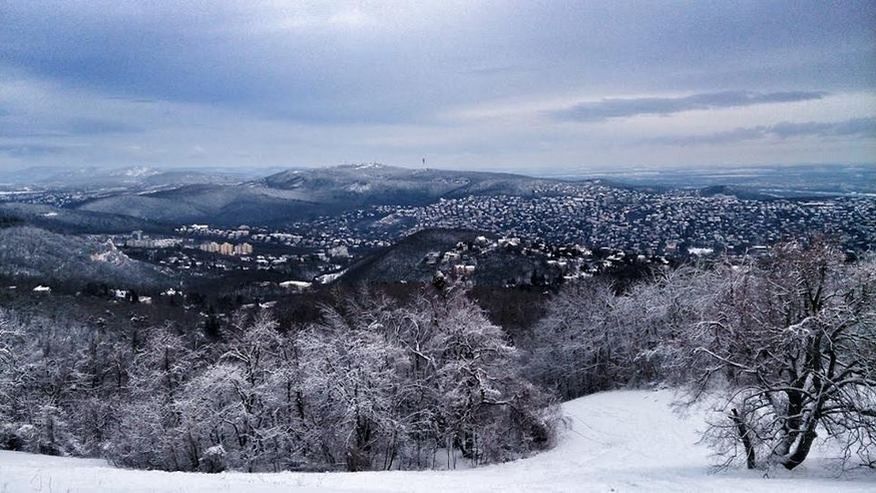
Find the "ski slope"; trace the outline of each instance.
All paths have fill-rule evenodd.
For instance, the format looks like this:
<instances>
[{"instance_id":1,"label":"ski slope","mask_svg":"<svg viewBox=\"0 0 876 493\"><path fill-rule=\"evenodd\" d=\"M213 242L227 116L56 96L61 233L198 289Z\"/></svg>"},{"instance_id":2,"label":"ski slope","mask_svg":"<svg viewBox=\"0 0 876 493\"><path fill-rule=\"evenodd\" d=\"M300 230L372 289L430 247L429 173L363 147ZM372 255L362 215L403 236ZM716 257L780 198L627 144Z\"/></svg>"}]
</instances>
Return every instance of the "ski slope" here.
<instances>
[{"instance_id":1,"label":"ski slope","mask_svg":"<svg viewBox=\"0 0 876 493\"><path fill-rule=\"evenodd\" d=\"M792 472L776 471L767 478L760 472L741 470L713 472L708 448L697 444L696 428L703 426L705 416L701 413L682 419L671 411L672 391L618 391L596 394L565 403L564 411L570 423L556 448L528 459L474 469L452 471L329 473L271 473L249 474L232 472L215 475L115 469L100 460L49 457L0 450L0 493L35 492L234 492L257 493L280 492L380 492L397 491L420 492L514 492L662 491L829 492L876 492L876 472L860 470L840 476L815 449L811 459Z\"/></svg>"}]
</instances>

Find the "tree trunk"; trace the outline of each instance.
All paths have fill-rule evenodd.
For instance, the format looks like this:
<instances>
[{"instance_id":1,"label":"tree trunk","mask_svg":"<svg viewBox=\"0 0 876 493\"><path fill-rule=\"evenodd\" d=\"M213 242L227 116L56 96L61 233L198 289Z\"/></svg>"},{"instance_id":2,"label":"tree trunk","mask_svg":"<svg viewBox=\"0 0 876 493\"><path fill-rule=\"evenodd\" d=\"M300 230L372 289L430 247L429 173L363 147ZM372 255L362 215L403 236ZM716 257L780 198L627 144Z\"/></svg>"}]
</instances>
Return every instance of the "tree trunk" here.
<instances>
[{"instance_id":1,"label":"tree trunk","mask_svg":"<svg viewBox=\"0 0 876 493\"><path fill-rule=\"evenodd\" d=\"M817 435L816 431L808 430L803 433L798 445L794 451L787 459L782 462L782 464L786 469L791 470L801 464L806 458Z\"/></svg>"},{"instance_id":2,"label":"tree trunk","mask_svg":"<svg viewBox=\"0 0 876 493\"><path fill-rule=\"evenodd\" d=\"M732 411L731 419L736 426L740 439L741 440L746 453L746 461L748 469L756 469L756 458L755 451L751 442L749 431L745 423L735 408Z\"/></svg>"}]
</instances>

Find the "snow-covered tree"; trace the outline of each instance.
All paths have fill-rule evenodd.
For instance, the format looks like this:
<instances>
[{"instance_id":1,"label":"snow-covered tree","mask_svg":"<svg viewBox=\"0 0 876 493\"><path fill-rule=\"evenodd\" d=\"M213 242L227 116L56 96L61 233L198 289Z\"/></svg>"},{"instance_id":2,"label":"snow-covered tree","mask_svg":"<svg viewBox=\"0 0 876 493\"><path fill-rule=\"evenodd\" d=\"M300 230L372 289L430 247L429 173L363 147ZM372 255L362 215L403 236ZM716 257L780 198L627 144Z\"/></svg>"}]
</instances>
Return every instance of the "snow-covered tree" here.
<instances>
[{"instance_id":1,"label":"snow-covered tree","mask_svg":"<svg viewBox=\"0 0 876 493\"><path fill-rule=\"evenodd\" d=\"M190 441L183 440L180 435L181 415L178 402L184 391L184 386L197 367L197 354L171 326L162 326L152 330L146 337L142 350L136 354L130 368L125 401L118 413L118 422L109 441L106 452L110 459L119 464L132 467L186 470L197 469L197 455Z\"/></svg>"},{"instance_id":2,"label":"snow-covered tree","mask_svg":"<svg viewBox=\"0 0 876 493\"><path fill-rule=\"evenodd\" d=\"M105 456L117 464L139 468L215 472L227 469L254 471L297 469L402 469L453 466L458 456L477 464L512 459L550 445L557 416L550 397L523 376L520 352L509 344L507 337L458 286L445 286L439 293L430 288L406 301L366 293L337 300L332 307L323 307L321 322L280 332L276 322L265 312L234 314L222 329L222 337L206 341L195 327L153 326L146 317L132 315L110 328L100 319L82 323L37 317L20 322L11 316L0 317L2 352L0 356L0 446L45 453Z\"/></svg>"},{"instance_id":3,"label":"snow-covered tree","mask_svg":"<svg viewBox=\"0 0 876 493\"><path fill-rule=\"evenodd\" d=\"M455 288L450 290L440 302L432 302L432 319L436 326L429 346L436 361L435 383L439 397L440 433L445 438L447 449L457 448L473 463L500 461L511 459L527 452L547 447L552 441L555 414L548 395L523 378L520 355L516 349L510 346L502 329L489 321L482 309L469 299L462 290Z\"/></svg>"},{"instance_id":4,"label":"snow-covered tree","mask_svg":"<svg viewBox=\"0 0 876 493\"><path fill-rule=\"evenodd\" d=\"M312 411L328 424L322 439L336 451L331 457L336 460L343 460L348 470L391 468L398 456L400 443L406 440L407 426L403 403L407 397L407 383L403 377L407 363L400 348L387 339L380 327L361 318L351 323L334 310L326 309L324 315L326 322L302 334L301 345L306 354L305 386L313 406Z\"/></svg>"},{"instance_id":5,"label":"snow-covered tree","mask_svg":"<svg viewBox=\"0 0 876 493\"><path fill-rule=\"evenodd\" d=\"M721 407L728 417L714 424L709 433L729 459L744 455L749 468L779 465L792 470L805 460L820 432L844 445L847 459L857 458L872 466L876 449L876 274L873 261L849 265L843 263L840 253L819 240L809 246L794 242L776 247L766 259L723 271L725 281L717 286L718 299L704 317L691 323L684 340L687 355L683 362L692 385L695 398L715 393L725 396Z\"/></svg>"}]
</instances>

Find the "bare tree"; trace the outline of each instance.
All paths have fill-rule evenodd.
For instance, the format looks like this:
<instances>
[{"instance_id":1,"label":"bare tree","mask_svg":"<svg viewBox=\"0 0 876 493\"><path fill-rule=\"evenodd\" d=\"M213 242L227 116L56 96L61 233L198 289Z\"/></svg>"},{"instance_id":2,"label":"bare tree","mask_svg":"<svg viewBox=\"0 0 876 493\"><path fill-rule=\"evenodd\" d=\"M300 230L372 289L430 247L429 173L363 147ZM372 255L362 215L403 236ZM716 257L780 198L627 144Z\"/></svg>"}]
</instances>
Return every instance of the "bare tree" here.
<instances>
[{"instance_id":1,"label":"bare tree","mask_svg":"<svg viewBox=\"0 0 876 493\"><path fill-rule=\"evenodd\" d=\"M694 268L681 269L656 273L652 281L635 285L622 295L616 295L610 285L599 281L592 281L567 288L551 299L547 308L547 315L535 326L528 370L536 381L558 391L563 398L570 399L598 391L629 385L647 385L663 381L674 373L667 366L673 364L675 347L672 342L678 338L688 320L698 319L709 302L716 279L714 273Z\"/></svg>"},{"instance_id":2,"label":"bare tree","mask_svg":"<svg viewBox=\"0 0 876 493\"><path fill-rule=\"evenodd\" d=\"M0 447L55 454L102 455L121 465L140 468L216 472L229 468L249 471L346 468L350 470L442 467L435 459L440 450L452 458L463 455L474 464L512 459L551 445L556 409L549 395L524 378L519 352L462 289L438 292L427 290L407 302L365 293L357 298L342 299L323 310L322 322L280 333L276 322L263 312L242 312L230 317L220 340L204 340L197 332L168 325L153 327L144 317L129 318L108 329L105 323L78 323L73 319L37 317L23 321L0 309Z\"/></svg>"},{"instance_id":3,"label":"bare tree","mask_svg":"<svg viewBox=\"0 0 876 493\"><path fill-rule=\"evenodd\" d=\"M838 251L818 240L807 246L800 243L781 244L765 259L739 267L721 269L725 281L716 285L717 299L701 319L691 322L682 341L686 348L684 363L696 400L716 391L724 396L722 403L728 419L713 424L709 432L729 461L744 454L749 468L779 465L792 470L804 461L821 431L842 444L847 460L854 456L872 467L876 435L876 270L872 261L847 266Z\"/></svg>"}]
</instances>

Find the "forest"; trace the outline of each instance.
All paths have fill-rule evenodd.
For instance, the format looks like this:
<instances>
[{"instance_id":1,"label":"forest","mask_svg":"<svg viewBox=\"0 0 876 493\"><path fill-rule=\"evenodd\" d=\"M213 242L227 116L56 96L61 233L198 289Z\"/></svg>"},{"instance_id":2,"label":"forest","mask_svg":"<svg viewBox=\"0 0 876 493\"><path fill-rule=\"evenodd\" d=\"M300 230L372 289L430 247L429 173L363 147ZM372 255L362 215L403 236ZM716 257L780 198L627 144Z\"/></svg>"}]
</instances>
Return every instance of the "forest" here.
<instances>
[{"instance_id":1,"label":"forest","mask_svg":"<svg viewBox=\"0 0 876 493\"><path fill-rule=\"evenodd\" d=\"M507 461L551 448L565 426L558 403L602 390L666 386L677 389L679 407L705 403L722 411L704 431L703 439L713 446L720 465L792 469L803 463L819 437L835 441L847 466L876 467L876 259L849 260L831 244L815 239L778 245L761 257L660 269L622 288L602 277L571 284L546 297L545 306L515 307L539 315L526 330L514 326L511 336L475 289L442 277L403 296L377 288L356 291L312 307L316 314L301 320L282 320L270 310L239 311L222 322L151 321L134 315L123 325L62 313L46 314L14 307L0 308L0 448L55 455L105 457L120 467L177 471L381 470L451 468Z\"/></svg>"}]
</instances>

